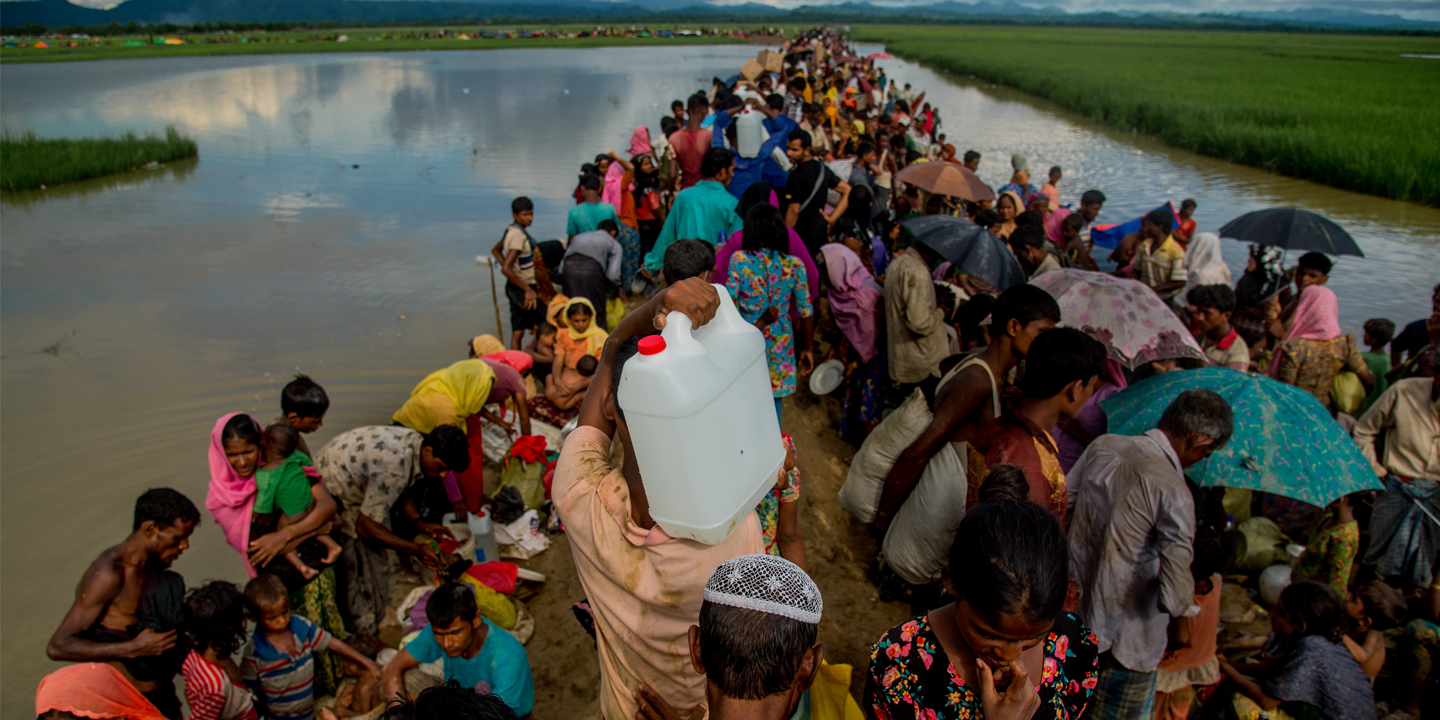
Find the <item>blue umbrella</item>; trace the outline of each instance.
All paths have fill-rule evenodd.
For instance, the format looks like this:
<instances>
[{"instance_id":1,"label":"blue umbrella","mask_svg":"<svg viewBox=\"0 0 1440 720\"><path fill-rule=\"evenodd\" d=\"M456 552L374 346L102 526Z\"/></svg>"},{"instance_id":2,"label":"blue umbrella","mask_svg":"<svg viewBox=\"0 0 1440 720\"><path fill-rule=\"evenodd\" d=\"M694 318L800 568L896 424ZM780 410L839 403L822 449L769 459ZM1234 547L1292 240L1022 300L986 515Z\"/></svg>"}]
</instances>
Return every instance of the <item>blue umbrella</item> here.
<instances>
[{"instance_id":1,"label":"blue umbrella","mask_svg":"<svg viewBox=\"0 0 1440 720\"><path fill-rule=\"evenodd\" d=\"M1166 408L1184 389L1201 388L1216 391L1230 404L1234 415L1234 433L1225 446L1186 472L1201 485L1246 488L1296 499L1321 507L1346 494L1384 488L1354 441L1310 393L1264 376L1216 367L1161 374L1109 397L1100 404L1110 420L1109 432L1126 435L1139 435L1155 427Z\"/></svg>"}]
</instances>

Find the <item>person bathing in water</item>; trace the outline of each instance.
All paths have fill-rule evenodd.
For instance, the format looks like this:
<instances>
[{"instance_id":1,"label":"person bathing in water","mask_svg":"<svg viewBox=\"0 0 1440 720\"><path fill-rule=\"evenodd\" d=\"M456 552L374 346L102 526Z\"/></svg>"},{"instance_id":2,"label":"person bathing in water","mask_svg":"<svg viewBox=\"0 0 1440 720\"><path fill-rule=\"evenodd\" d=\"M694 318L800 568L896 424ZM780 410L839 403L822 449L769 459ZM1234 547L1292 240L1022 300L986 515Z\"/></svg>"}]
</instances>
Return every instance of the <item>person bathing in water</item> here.
<instances>
[{"instance_id":1,"label":"person bathing in water","mask_svg":"<svg viewBox=\"0 0 1440 720\"><path fill-rule=\"evenodd\" d=\"M255 474L257 490L254 511L258 515L273 513L277 508L281 511L276 531L286 531L317 509L304 467L312 465L310 457L297 449L301 434L288 424L276 423L265 429L266 461L258 467ZM313 535L328 551L323 561L327 566L337 560L342 549L329 535L333 522L327 522L314 531ZM296 549L284 555L285 559L307 579L315 577L319 572L305 563Z\"/></svg>"}]
</instances>

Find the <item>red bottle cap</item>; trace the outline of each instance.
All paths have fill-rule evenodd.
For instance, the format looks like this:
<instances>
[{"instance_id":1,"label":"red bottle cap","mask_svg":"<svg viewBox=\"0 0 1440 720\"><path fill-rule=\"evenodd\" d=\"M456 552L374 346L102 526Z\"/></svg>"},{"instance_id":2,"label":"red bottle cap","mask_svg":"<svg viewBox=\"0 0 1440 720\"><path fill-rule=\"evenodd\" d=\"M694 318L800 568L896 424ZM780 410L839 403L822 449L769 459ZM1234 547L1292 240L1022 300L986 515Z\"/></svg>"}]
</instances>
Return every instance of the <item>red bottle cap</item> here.
<instances>
[{"instance_id":1,"label":"red bottle cap","mask_svg":"<svg viewBox=\"0 0 1440 720\"><path fill-rule=\"evenodd\" d=\"M662 336L657 334L648 336L640 340L638 346L639 354L647 356L656 354L666 349L666 344Z\"/></svg>"}]
</instances>

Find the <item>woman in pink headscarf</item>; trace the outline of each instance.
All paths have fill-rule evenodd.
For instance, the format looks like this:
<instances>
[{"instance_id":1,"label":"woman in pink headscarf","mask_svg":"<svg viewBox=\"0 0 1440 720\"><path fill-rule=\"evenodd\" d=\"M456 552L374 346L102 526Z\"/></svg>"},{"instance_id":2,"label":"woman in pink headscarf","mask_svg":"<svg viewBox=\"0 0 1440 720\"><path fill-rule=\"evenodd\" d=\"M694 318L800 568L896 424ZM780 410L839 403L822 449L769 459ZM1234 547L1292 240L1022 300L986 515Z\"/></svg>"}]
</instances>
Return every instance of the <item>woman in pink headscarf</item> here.
<instances>
[{"instance_id":1,"label":"woman in pink headscarf","mask_svg":"<svg viewBox=\"0 0 1440 720\"><path fill-rule=\"evenodd\" d=\"M1286 328L1284 336L1276 349L1267 372L1276 380L1299 387L1315 396L1328 411L1334 412L1330 390L1335 377L1343 370L1355 372L1365 386L1373 387L1374 379L1362 357L1352 334L1342 335L1338 320L1338 304L1334 292L1321 285L1312 285L1304 288Z\"/></svg>"},{"instance_id":2,"label":"woman in pink headscarf","mask_svg":"<svg viewBox=\"0 0 1440 720\"><path fill-rule=\"evenodd\" d=\"M831 242L821 247L821 254L826 267L826 288L830 309L844 342L834 349L831 357L842 359L846 364L846 384L841 434L857 446L881 418L883 392L887 373L876 344L883 296L883 290L854 247L847 242Z\"/></svg>"},{"instance_id":3,"label":"woman in pink headscarf","mask_svg":"<svg viewBox=\"0 0 1440 720\"><path fill-rule=\"evenodd\" d=\"M317 478L312 478L311 491L318 509L287 529L251 539L252 524L256 519L253 510L256 493L256 469L263 463L264 443L261 426L250 416L243 413L231 413L219 418L213 427L208 455L211 474L205 505L224 534L228 544L240 553L248 575L253 578L261 571L279 576L290 592L290 611L312 621L342 640L347 637L337 603L335 571L321 562L327 551L313 538L298 542L290 539L316 530L335 514L338 506ZM334 692L345 675L340 662L326 654L316 656L316 690ZM308 581L280 556L297 548L308 565L325 568Z\"/></svg>"},{"instance_id":4,"label":"woman in pink headscarf","mask_svg":"<svg viewBox=\"0 0 1440 720\"><path fill-rule=\"evenodd\" d=\"M640 236L640 217L635 202L634 187L637 164L644 164L649 170L653 170L651 158L652 148L648 129L639 125L632 133L629 150L630 160L623 159L617 153L609 152L610 163L603 179L601 200L614 206L620 222L620 229L616 238L622 248L620 288L623 296L628 296L630 284L639 268L643 253Z\"/></svg>"}]
</instances>

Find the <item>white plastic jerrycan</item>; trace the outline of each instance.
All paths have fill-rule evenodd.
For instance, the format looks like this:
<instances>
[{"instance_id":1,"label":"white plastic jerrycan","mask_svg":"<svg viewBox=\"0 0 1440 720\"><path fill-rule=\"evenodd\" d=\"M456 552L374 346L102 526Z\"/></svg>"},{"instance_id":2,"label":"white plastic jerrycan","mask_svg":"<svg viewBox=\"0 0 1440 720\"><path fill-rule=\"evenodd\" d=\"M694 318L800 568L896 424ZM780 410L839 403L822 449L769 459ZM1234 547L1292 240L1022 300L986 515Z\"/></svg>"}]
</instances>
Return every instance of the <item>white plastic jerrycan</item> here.
<instances>
[{"instance_id":1,"label":"white plastic jerrycan","mask_svg":"<svg viewBox=\"0 0 1440 720\"><path fill-rule=\"evenodd\" d=\"M736 116L736 151L741 157L753 158L759 155L762 146L768 138L763 125L764 114L751 108L747 107Z\"/></svg>"},{"instance_id":2,"label":"white plastic jerrycan","mask_svg":"<svg viewBox=\"0 0 1440 720\"><path fill-rule=\"evenodd\" d=\"M713 320L694 332L689 317L676 311L669 314L662 334L642 339L639 354L624 364L617 400L625 415L649 504L650 514L667 534L713 545L724 541L775 484L785 457L769 376L764 336L740 316L726 288L717 284L721 304Z\"/></svg>"}]
</instances>

